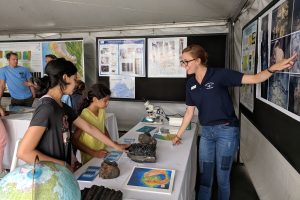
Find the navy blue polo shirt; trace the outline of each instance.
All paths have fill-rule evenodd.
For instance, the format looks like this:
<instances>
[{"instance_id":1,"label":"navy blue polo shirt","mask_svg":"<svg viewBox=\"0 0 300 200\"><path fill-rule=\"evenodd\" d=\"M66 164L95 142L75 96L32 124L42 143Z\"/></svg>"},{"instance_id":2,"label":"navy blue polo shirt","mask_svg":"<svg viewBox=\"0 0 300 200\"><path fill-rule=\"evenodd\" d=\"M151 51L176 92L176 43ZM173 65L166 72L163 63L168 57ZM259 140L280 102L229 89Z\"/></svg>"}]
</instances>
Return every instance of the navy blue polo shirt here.
<instances>
[{"instance_id":1,"label":"navy blue polo shirt","mask_svg":"<svg viewBox=\"0 0 300 200\"><path fill-rule=\"evenodd\" d=\"M187 83L186 88L186 105L191 106L196 106L198 110L198 115L200 124L204 126L208 126L226 123L229 123L230 126L239 126L239 123L234 111L232 100L230 94L229 96L228 87L237 86L241 86L242 76L243 78L243 73L227 69L219 68L208 68L201 84L198 83L195 76L190 78Z\"/></svg>"}]
</instances>

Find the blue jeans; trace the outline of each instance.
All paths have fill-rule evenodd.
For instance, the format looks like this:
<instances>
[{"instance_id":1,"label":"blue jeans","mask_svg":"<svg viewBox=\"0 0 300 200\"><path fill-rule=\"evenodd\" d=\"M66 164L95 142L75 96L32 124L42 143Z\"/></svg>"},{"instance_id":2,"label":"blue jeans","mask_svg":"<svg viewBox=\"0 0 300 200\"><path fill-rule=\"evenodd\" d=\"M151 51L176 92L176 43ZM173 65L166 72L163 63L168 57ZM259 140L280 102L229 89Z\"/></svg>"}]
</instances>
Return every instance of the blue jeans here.
<instances>
[{"instance_id":1,"label":"blue jeans","mask_svg":"<svg viewBox=\"0 0 300 200\"><path fill-rule=\"evenodd\" d=\"M214 170L216 165L217 178L218 184L218 200L229 200L230 194L230 175L233 159L239 145L239 127L234 127L225 125L221 125L207 126L203 126L200 140L199 151L200 182L200 187L198 195L198 200L209 200L211 196L212 185L214 177Z\"/></svg>"}]
</instances>

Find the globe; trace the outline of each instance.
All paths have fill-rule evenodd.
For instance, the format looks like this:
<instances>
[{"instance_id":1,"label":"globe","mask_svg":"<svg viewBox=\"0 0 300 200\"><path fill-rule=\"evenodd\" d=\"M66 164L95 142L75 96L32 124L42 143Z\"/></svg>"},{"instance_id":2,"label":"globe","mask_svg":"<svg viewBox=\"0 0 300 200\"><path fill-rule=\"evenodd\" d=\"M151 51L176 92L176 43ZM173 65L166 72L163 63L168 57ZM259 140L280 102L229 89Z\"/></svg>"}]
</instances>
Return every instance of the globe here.
<instances>
[{"instance_id":1,"label":"globe","mask_svg":"<svg viewBox=\"0 0 300 200\"><path fill-rule=\"evenodd\" d=\"M35 171L33 174L33 165L26 164L19 167L5 176L0 182L0 199L11 200L34 200L32 199L41 200L80 200L81 196L80 189L78 183L72 173L66 168L60 165L50 162L41 161L43 162L36 163Z\"/></svg>"}]
</instances>

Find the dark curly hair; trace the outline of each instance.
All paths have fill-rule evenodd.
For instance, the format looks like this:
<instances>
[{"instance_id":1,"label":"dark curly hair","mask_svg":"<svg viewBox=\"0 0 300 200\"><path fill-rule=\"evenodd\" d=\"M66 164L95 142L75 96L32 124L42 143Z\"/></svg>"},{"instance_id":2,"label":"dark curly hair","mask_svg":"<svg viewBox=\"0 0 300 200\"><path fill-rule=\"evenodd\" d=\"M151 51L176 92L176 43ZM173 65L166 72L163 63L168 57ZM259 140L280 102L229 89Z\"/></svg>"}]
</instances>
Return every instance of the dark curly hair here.
<instances>
[{"instance_id":1,"label":"dark curly hair","mask_svg":"<svg viewBox=\"0 0 300 200\"><path fill-rule=\"evenodd\" d=\"M84 108L86 108L92 103L93 97L96 97L97 99L101 99L111 95L111 91L110 90L105 84L101 83L97 83L95 84L94 84L86 91L84 93L79 104L78 114L80 114Z\"/></svg>"}]
</instances>

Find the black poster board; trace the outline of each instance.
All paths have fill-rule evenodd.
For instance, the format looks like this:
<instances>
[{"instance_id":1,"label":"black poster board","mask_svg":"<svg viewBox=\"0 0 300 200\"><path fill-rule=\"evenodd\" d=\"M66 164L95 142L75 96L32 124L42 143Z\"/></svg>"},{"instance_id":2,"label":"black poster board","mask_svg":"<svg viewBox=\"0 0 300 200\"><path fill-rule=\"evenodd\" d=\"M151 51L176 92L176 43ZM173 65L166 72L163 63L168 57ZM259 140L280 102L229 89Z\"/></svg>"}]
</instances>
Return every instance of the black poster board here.
<instances>
[{"instance_id":1,"label":"black poster board","mask_svg":"<svg viewBox=\"0 0 300 200\"><path fill-rule=\"evenodd\" d=\"M186 82L188 78L150 78L146 77L136 77L135 82L136 91L134 100L141 101L147 100L170 101L176 101L181 102L185 101L185 88ZM187 45L194 44L199 44L207 51L208 55L208 67L216 67L225 68L226 40L227 34L215 34L213 35L191 35L187 36L187 41ZM103 76L99 77L97 73L97 79L99 82L103 82L109 85L109 76ZM163 37L186 37L181 35L179 36L160 36ZM114 100L128 100L132 101L134 99L118 99L114 98ZM147 59L147 46L146 48L146 61ZM147 61L146 63L146 72L147 70ZM145 38L152 38L150 37L142 37ZM97 50L97 56L98 54L98 48Z\"/></svg>"},{"instance_id":2,"label":"black poster board","mask_svg":"<svg viewBox=\"0 0 300 200\"><path fill-rule=\"evenodd\" d=\"M300 156L299 158L300 150L299 146L300 138L300 122L288 115L277 109L271 105L256 97L255 96L254 105L254 110L252 114L243 104L239 103L240 113L244 114L259 131L263 134L265 138L269 140L271 144L275 147L296 170L300 173ZM276 0L272 2L263 10L248 23L244 27L261 17L265 17L270 11L279 1ZM288 4L288 13L292 12L291 6L299 9L299 1L295 0L290 0L285 2ZM266 93L266 88L269 83L267 82L273 78L266 81L261 89L262 93ZM270 51L266 45L263 47L263 41L260 49ZM261 62L265 59L263 55L261 55L261 60L256 60L256 63ZM294 12L294 17L300 18L299 12ZM262 65L262 69L266 69L270 64ZM275 12L276 11L272 12L271 11L272 17L276 17ZM257 55L261 54L258 51L259 48L255 48L257 49ZM288 52L285 56L289 57ZM273 32L278 29L273 29L272 28ZM266 36L269 34L265 33L263 34ZM276 76L280 73L278 73L272 76ZM261 95L266 98L267 95ZM288 23L287 26L291 26ZM257 42L258 46L260 44ZM256 56L258 58L260 57Z\"/></svg>"}]
</instances>

